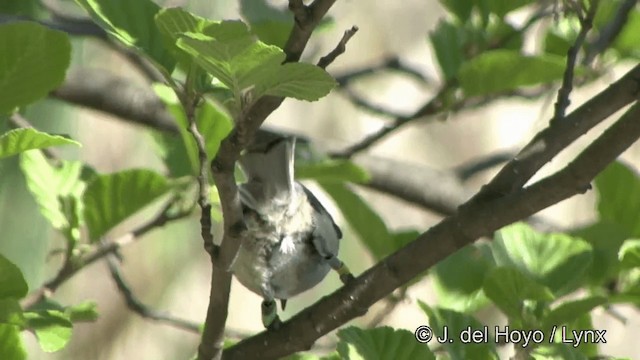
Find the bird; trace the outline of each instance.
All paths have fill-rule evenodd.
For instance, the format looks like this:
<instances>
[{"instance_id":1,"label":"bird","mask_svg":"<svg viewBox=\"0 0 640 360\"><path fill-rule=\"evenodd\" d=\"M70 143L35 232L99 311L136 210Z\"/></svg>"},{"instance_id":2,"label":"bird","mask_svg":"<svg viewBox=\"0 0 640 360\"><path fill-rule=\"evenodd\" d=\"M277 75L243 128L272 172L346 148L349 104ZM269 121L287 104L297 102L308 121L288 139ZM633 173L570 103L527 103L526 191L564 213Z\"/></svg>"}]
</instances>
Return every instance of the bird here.
<instances>
[{"instance_id":1,"label":"bird","mask_svg":"<svg viewBox=\"0 0 640 360\"><path fill-rule=\"evenodd\" d=\"M247 149L238 162L246 177L246 181L238 186L244 221L246 225L240 236L240 248L231 270L241 284L264 299L261 306L262 324L269 330L277 330L281 325L275 300L280 300L283 311L288 299L310 289L323 280L332 268L338 273L343 284L355 279L347 266L338 259L339 244L343 233L327 210L308 188L294 179L294 163L295 137L276 137Z\"/></svg>"}]
</instances>

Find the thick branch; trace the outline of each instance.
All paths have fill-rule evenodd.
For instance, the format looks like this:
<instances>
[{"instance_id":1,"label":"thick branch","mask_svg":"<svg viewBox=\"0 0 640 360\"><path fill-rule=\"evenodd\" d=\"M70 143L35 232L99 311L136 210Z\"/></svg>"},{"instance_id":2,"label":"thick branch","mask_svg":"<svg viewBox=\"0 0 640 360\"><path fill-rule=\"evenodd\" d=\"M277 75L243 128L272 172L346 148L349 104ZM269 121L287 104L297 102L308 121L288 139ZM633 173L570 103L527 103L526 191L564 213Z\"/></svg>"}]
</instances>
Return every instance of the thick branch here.
<instances>
[{"instance_id":1,"label":"thick branch","mask_svg":"<svg viewBox=\"0 0 640 360\"><path fill-rule=\"evenodd\" d=\"M425 166L420 166L393 159L382 159L374 156L362 155L355 159L356 164L364 168L371 176L370 182L364 185L376 190L391 194L406 201L410 202L444 215L450 215L456 212L457 207L470 197L457 176L452 172L439 171Z\"/></svg>"},{"instance_id":2,"label":"thick branch","mask_svg":"<svg viewBox=\"0 0 640 360\"><path fill-rule=\"evenodd\" d=\"M625 106L636 100L640 95L640 64L631 70L619 80L612 84L608 88L592 98L569 115L562 121L553 123L547 128L538 134L508 163L500 171L475 197L488 198L499 197L520 189L536 172L569 144L587 132L592 128Z\"/></svg>"},{"instance_id":3,"label":"thick branch","mask_svg":"<svg viewBox=\"0 0 640 360\"><path fill-rule=\"evenodd\" d=\"M221 142L219 151L211 163L212 174L219 193L224 222L224 235L218 252L212 254L212 274L209 304L201 342L198 351L198 360L216 359L221 356L229 298L231 279L230 269L240 247L239 233L244 227L242 212L234 176L235 164L241 152L253 139L255 133L265 120L282 102L285 98L266 96L257 101L252 107L235 119L236 124L232 132ZM298 61L313 31L336 0L316 0L307 7L300 1L290 0L289 6L294 15L294 25L284 49L286 56L285 62L294 62Z\"/></svg>"},{"instance_id":4,"label":"thick branch","mask_svg":"<svg viewBox=\"0 0 640 360\"><path fill-rule=\"evenodd\" d=\"M128 120L132 122L159 130L177 133L178 129L173 118L165 109L164 105L154 92L147 87L133 83L128 79L116 76L106 71L101 71L93 69L79 69L68 74L64 84L50 94L54 97L74 104L109 113Z\"/></svg>"},{"instance_id":5,"label":"thick branch","mask_svg":"<svg viewBox=\"0 0 640 360\"><path fill-rule=\"evenodd\" d=\"M504 226L532 215L545 208L584 191L595 176L640 137L640 105L636 104L618 121L561 171L525 189L521 189L500 198L485 201L474 198L456 214L428 230L407 246L394 253L361 275L352 283L324 298L283 324L278 332L265 332L242 341L225 352L225 359L245 359L260 354L260 359L275 359L296 352L308 349L320 337L359 315L365 309L449 255L478 238L490 234Z\"/></svg>"}]
</instances>

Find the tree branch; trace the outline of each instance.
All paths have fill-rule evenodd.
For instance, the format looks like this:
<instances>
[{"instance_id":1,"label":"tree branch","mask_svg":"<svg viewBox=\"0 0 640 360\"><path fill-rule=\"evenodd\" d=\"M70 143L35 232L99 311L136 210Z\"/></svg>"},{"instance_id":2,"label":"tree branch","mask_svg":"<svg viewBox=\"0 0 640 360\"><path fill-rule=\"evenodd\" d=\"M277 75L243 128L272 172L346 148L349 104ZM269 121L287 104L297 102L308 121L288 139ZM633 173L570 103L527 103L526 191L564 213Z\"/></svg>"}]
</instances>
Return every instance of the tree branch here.
<instances>
[{"instance_id":1,"label":"tree branch","mask_svg":"<svg viewBox=\"0 0 640 360\"><path fill-rule=\"evenodd\" d=\"M318 61L317 66L323 69L327 69L325 68L332 63L335 59L346 51L346 45L350 39L354 36L357 31L359 30L357 26L352 26L352 28L345 31L341 39L338 44L330 53L323 57Z\"/></svg>"},{"instance_id":2,"label":"tree branch","mask_svg":"<svg viewBox=\"0 0 640 360\"><path fill-rule=\"evenodd\" d=\"M245 228L242 211L234 176L235 164L241 152L253 139L255 133L269 115L280 106L285 98L270 96L265 96L260 99L237 119L233 130L221 143L218 153L211 163L211 171L218 190L223 216L224 235L218 252L212 253L212 273L210 299L201 343L198 349L198 360L217 359L221 357L228 306L231 280L231 267L240 247L239 233ZM286 56L285 62L294 62L298 61L313 31L336 0L316 0L306 7L301 0L289 0L289 7L294 15L294 25L284 49Z\"/></svg>"},{"instance_id":3,"label":"tree branch","mask_svg":"<svg viewBox=\"0 0 640 360\"><path fill-rule=\"evenodd\" d=\"M564 119L566 110L570 104L570 99L569 99L573 86L574 72L578 54L585 40L588 33L592 27L592 23L598 6L599 0L594 0L592 1L585 17L580 19L581 28L577 37L574 43L569 49L567 55L566 67L564 71L562 84L557 94L557 100L555 104L555 110L554 115L551 121L556 122Z\"/></svg>"},{"instance_id":4,"label":"tree branch","mask_svg":"<svg viewBox=\"0 0 640 360\"><path fill-rule=\"evenodd\" d=\"M485 200L476 196L462 207L457 214L444 220L421 235L416 240L388 257L358 277L354 282L343 287L304 310L283 324L278 332L263 332L241 342L225 351L225 359L245 359L259 354L259 359L274 359L307 349L320 337L359 315L365 309L449 255L478 238L492 233L505 225L532 215L541 210L588 189L590 181L621 153L640 137L640 105L635 104L629 111L586 149L573 161L562 170L524 189L517 190L503 197ZM516 176L514 182L521 179Z\"/></svg>"},{"instance_id":5,"label":"tree branch","mask_svg":"<svg viewBox=\"0 0 640 360\"><path fill-rule=\"evenodd\" d=\"M79 69L69 73L63 84L51 93L52 97L74 104L109 113L118 117L126 119L132 122L166 132L179 133L174 118L167 112L163 103L148 87L137 85L126 78L115 76L109 72L92 69Z\"/></svg>"},{"instance_id":6,"label":"tree branch","mask_svg":"<svg viewBox=\"0 0 640 360\"><path fill-rule=\"evenodd\" d=\"M175 214L171 213L170 209L173 205L173 202L169 202L156 217L147 223L128 233L121 236L114 240L100 243L86 253L82 254L72 262L72 266L62 267L54 277L46 282L39 288L30 293L21 303L22 308L29 308L44 299L52 295L60 286L71 278L82 269L110 254L114 254L122 247L138 240L152 230L163 226L169 223L187 217L192 211L182 211Z\"/></svg>"},{"instance_id":7,"label":"tree branch","mask_svg":"<svg viewBox=\"0 0 640 360\"><path fill-rule=\"evenodd\" d=\"M363 168L370 174L371 178L369 182L363 185L379 191L391 194L406 201L413 203L435 212L446 216L455 213L458 206L468 199L470 195L454 172L439 171L425 166L418 166L394 159L385 159L368 155L363 155L355 158L355 163Z\"/></svg>"},{"instance_id":8,"label":"tree branch","mask_svg":"<svg viewBox=\"0 0 640 360\"><path fill-rule=\"evenodd\" d=\"M174 327L180 329L199 334L200 332L200 323L192 322L184 319L178 318L166 313L160 312L146 305L136 297L133 291L122 275L116 259L114 255L109 255L106 259L112 277L119 291L123 297L127 306L130 310L144 318L154 320Z\"/></svg>"},{"instance_id":9,"label":"tree branch","mask_svg":"<svg viewBox=\"0 0 640 360\"><path fill-rule=\"evenodd\" d=\"M550 123L549 127L539 133L508 163L499 172L475 197L480 198L490 198L503 196L519 189L543 166L548 162L561 150L595 126L625 106L638 99L640 95L640 65L637 65L620 79L581 106L560 122Z\"/></svg>"}]
</instances>

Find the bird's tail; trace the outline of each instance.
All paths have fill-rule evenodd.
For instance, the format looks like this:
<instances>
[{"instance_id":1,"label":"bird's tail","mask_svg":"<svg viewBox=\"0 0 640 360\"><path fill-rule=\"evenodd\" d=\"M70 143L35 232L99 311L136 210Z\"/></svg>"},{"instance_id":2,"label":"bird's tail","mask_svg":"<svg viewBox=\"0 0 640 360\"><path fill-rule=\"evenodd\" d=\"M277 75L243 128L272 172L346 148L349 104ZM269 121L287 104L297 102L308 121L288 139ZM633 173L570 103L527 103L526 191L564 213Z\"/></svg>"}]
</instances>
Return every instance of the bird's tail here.
<instances>
[{"instance_id":1,"label":"bird's tail","mask_svg":"<svg viewBox=\"0 0 640 360\"><path fill-rule=\"evenodd\" d=\"M243 202L255 209L270 203L288 203L293 192L294 182L294 158L295 138L280 138L270 142L249 148L239 161L242 168L247 178L247 182L240 187L241 195Z\"/></svg>"}]
</instances>

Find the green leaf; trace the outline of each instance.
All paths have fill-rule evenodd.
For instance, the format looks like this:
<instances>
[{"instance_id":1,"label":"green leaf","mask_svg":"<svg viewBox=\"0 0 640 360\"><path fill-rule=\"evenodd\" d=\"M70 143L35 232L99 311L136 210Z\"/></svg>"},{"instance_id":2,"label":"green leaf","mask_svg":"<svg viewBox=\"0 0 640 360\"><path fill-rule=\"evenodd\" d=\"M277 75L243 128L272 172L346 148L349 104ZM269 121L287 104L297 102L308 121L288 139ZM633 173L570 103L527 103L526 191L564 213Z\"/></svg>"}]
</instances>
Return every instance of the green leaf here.
<instances>
[{"instance_id":1,"label":"green leaf","mask_svg":"<svg viewBox=\"0 0 640 360\"><path fill-rule=\"evenodd\" d=\"M518 9L531 3L535 2L535 0L485 0L486 5L491 12L497 15L502 18L503 17L510 12Z\"/></svg>"},{"instance_id":2,"label":"green leaf","mask_svg":"<svg viewBox=\"0 0 640 360\"><path fill-rule=\"evenodd\" d=\"M638 46L638 35L640 32L640 11L636 9L630 12L626 21L619 35L615 39L613 46L614 49L624 56L632 57L636 59L640 57L640 50Z\"/></svg>"},{"instance_id":3,"label":"green leaf","mask_svg":"<svg viewBox=\"0 0 640 360\"><path fill-rule=\"evenodd\" d=\"M26 177L27 185L39 206L40 211L47 220L49 220L53 227L57 229L69 229L73 223L72 219L66 217L71 214L63 212L63 208L61 198L68 196L72 196L79 198L84 189L85 184L81 179L84 170L82 162L75 162L63 161L61 167L55 168L49 164L40 151L36 150L21 153L21 168Z\"/></svg>"},{"instance_id":4,"label":"green leaf","mask_svg":"<svg viewBox=\"0 0 640 360\"><path fill-rule=\"evenodd\" d=\"M266 95L290 97L302 100L313 101L327 94L336 84L335 80L324 70L311 64L295 63L282 64L285 59L285 55L281 48L255 41L252 37L244 23L237 21L225 21L218 24L211 25L205 29L206 35L195 33L188 33L178 40L177 45L194 57L195 62L217 78L234 93L236 100L249 97L249 104Z\"/></svg>"},{"instance_id":5,"label":"green leaf","mask_svg":"<svg viewBox=\"0 0 640 360\"><path fill-rule=\"evenodd\" d=\"M388 327L381 327L373 329L362 329L355 327L338 330L338 336L340 340L338 344L338 351L342 359L354 360L359 359L373 360L378 359L393 359L397 360L410 359L435 359L434 355L427 346L416 341L414 334L404 329L395 329Z\"/></svg>"},{"instance_id":6,"label":"green leaf","mask_svg":"<svg viewBox=\"0 0 640 360\"><path fill-rule=\"evenodd\" d=\"M483 289L487 297L493 301L509 318L512 321L522 319L525 300L544 301L550 301L555 298L548 288L525 275L516 268L506 267L498 267L491 270L485 278L483 285Z\"/></svg>"},{"instance_id":7,"label":"green leaf","mask_svg":"<svg viewBox=\"0 0 640 360\"><path fill-rule=\"evenodd\" d=\"M441 261L433 268L432 277L440 306L463 312L472 312L487 304L488 300L482 290L482 285L486 275L495 265L489 245L475 243L464 247Z\"/></svg>"},{"instance_id":8,"label":"green leaf","mask_svg":"<svg viewBox=\"0 0 640 360\"><path fill-rule=\"evenodd\" d=\"M38 0L21 0L19 1L6 1L0 2L0 14L9 14L30 17L36 18L41 5Z\"/></svg>"},{"instance_id":9,"label":"green leaf","mask_svg":"<svg viewBox=\"0 0 640 360\"><path fill-rule=\"evenodd\" d=\"M543 344L534 348L530 355L532 360L586 360L589 358L584 355L577 349L573 347L566 344L561 344L556 343L552 344Z\"/></svg>"},{"instance_id":10,"label":"green leaf","mask_svg":"<svg viewBox=\"0 0 640 360\"><path fill-rule=\"evenodd\" d=\"M84 215L89 231L91 241L96 241L113 227L150 203L171 190L171 186L165 177L150 170L140 169L133 169L105 175L100 175L88 184L83 197L85 205Z\"/></svg>"},{"instance_id":11,"label":"green leaf","mask_svg":"<svg viewBox=\"0 0 640 360\"><path fill-rule=\"evenodd\" d=\"M98 24L123 43L141 50L170 74L175 66L175 60L166 48L163 37L157 30L154 19L156 14L160 11L160 7L150 0L138 0L134 1L124 0L76 0L76 2L84 8Z\"/></svg>"},{"instance_id":12,"label":"green leaf","mask_svg":"<svg viewBox=\"0 0 640 360\"><path fill-rule=\"evenodd\" d=\"M80 143L66 137L44 133L31 128L24 128L20 129L15 129L3 134L0 137L0 158L11 156L32 149L40 149L53 146L64 145L71 144L81 146Z\"/></svg>"},{"instance_id":13,"label":"green leaf","mask_svg":"<svg viewBox=\"0 0 640 360\"><path fill-rule=\"evenodd\" d=\"M588 313L595 308L607 303L607 298L600 296L593 296L577 300L567 301L559 305L548 313L543 320L543 329L549 329L553 326L559 326L573 322L577 320L586 313Z\"/></svg>"},{"instance_id":14,"label":"green leaf","mask_svg":"<svg viewBox=\"0 0 640 360\"><path fill-rule=\"evenodd\" d=\"M573 43L568 39L558 32L553 30L555 28L550 28L547 32L544 39L544 51L547 53L556 55L561 56L566 56L569 50Z\"/></svg>"},{"instance_id":15,"label":"green leaf","mask_svg":"<svg viewBox=\"0 0 640 360\"><path fill-rule=\"evenodd\" d=\"M619 162L615 162L611 164L595 178L595 185L598 195L598 202L597 207L601 221L605 221L613 224L617 224L627 231L630 237L640 237L640 179L637 174L632 171L631 168Z\"/></svg>"},{"instance_id":16,"label":"green leaf","mask_svg":"<svg viewBox=\"0 0 640 360\"><path fill-rule=\"evenodd\" d=\"M321 182L343 182L366 183L371 178L365 170L348 160L326 160L324 161L315 163L299 164L296 167L295 171L297 179L312 179Z\"/></svg>"},{"instance_id":17,"label":"green leaf","mask_svg":"<svg viewBox=\"0 0 640 360\"><path fill-rule=\"evenodd\" d=\"M251 30L263 42L269 45L274 45L283 48L287 40L293 25L293 19L290 14L286 9L278 9L272 6L266 0L240 0L240 11L245 19L250 24Z\"/></svg>"},{"instance_id":18,"label":"green leaf","mask_svg":"<svg viewBox=\"0 0 640 360\"><path fill-rule=\"evenodd\" d=\"M91 322L97 320L99 316L97 309L97 304L93 301L86 301L79 304L69 306L65 308L65 313L69 318L72 323L79 322Z\"/></svg>"},{"instance_id":19,"label":"green leaf","mask_svg":"<svg viewBox=\"0 0 640 360\"><path fill-rule=\"evenodd\" d=\"M456 77L461 66L465 60L464 47L467 41L467 35L465 29L444 20L440 20L435 30L431 31L429 35L430 40L440 67L444 75L445 79L450 80Z\"/></svg>"},{"instance_id":20,"label":"green leaf","mask_svg":"<svg viewBox=\"0 0 640 360\"><path fill-rule=\"evenodd\" d=\"M376 259L380 260L397 249L391 238L392 237L381 217L359 196L343 184L335 183L320 183L321 187L333 198L336 204L351 227L363 243L369 250L373 254Z\"/></svg>"},{"instance_id":21,"label":"green leaf","mask_svg":"<svg viewBox=\"0 0 640 360\"><path fill-rule=\"evenodd\" d=\"M470 334L475 331L484 329L483 324L471 316L452 310L436 307L431 307L418 299L419 306L425 313L429 320L430 327L437 336L442 339L446 336L450 340L442 344L452 359L499 359L493 338L487 338L486 341L465 343L460 341L463 331ZM445 328L447 333L445 335Z\"/></svg>"},{"instance_id":22,"label":"green leaf","mask_svg":"<svg viewBox=\"0 0 640 360\"><path fill-rule=\"evenodd\" d=\"M177 41L183 33L200 33L208 26L216 23L216 22L194 15L181 8L162 8L155 16L154 20L156 25L163 37L166 46L174 55L179 61L182 67L188 71L197 71L190 76L198 77L203 75L199 72L192 68L193 58L176 45Z\"/></svg>"},{"instance_id":23,"label":"green leaf","mask_svg":"<svg viewBox=\"0 0 640 360\"><path fill-rule=\"evenodd\" d=\"M12 325L21 326L23 322L22 315L22 310L19 301L15 298L0 297L0 324L8 324ZM4 276L2 273L2 269L0 269L0 278Z\"/></svg>"},{"instance_id":24,"label":"green leaf","mask_svg":"<svg viewBox=\"0 0 640 360\"><path fill-rule=\"evenodd\" d=\"M2 255L0 253L0 299L5 298L14 298L19 299L25 297L28 291L28 287L23 275L19 268L14 264Z\"/></svg>"},{"instance_id":25,"label":"green leaf","mask_svg":"<svg viewBox=\"0 0 640 360\"><path fill-rule=\"evenodd\" d=\"M492 245L493 254L497 264L502 266L513 266L529 277L551 289L555 295L560 296L568 293L581 286L584 281L584 276L592 261L592 246L583 240L562 233L548 234L536 232L528 225L524 223L515 223L498 231Z\"/></svg>"},{"instance_id":26,"label":"green leaf","mask_svg":"<svg viewBox=\"0 0 640 360\"><path fill-rule=\"evenodd\" d=\"M466 0L440 0L440 2L446 9L457 17L462 23L466 22L469 18L473 9L474 5L474 1Z\"/></svg>"},{"instance_id":27,"label":"green leaf","mask_svg":"<svg viewBox=\"0 0 640 360\"><path fill-rule=\"evenodd\" d=\"M511 50L492 50L484 53L464 63L460 68L458 75L462 88L467 96L476 96L512 90L520 87L548 83L563 77L565 62L565 57L548 54L537 56L527 56Z\"/></svg>"},{"instance_id":28,"label":"green leaf","mask_svg":"<svg viewBox=\"0 0 640 360\"><path fill-rule=\"evenodd\" d=\"M23 344L19 329L17 326L5 324L0 324L0 359L11 360L27 360L27 354Z\"/></svg>"},{"instance_id":29,"label":"green leaf","mask_svg":"<svg viewBox=\"0 0 640 360\"><path fill-rule=\"evenodd\" d=\"M153 88L156 93L165 104L168 110L175 117L181 136L181 144L174 140L168 139L161 140L158 145L162 146L161 155L170 171L175 177L189 174L196 175L199 170L199 160L197 147L192 135L187 129L188 125L187 119L183 109L174 91L166 85L154 84ZM209 101L204 101L196 113L196 123L199 131L205 140L208 159L213 159L217 153L220 143L230 132L233 127L233 123L229 115L219 109L218 106ZM190 163L190 167L185 166L185 159Z\"/></svg>"},{"instance_id":30,"label":"green leaf","mask_svg":"<svg viewBox=\"0 0 640 360\"><path fill-rule=\"evenodd\" d=\"M618 253L621 245L628 237L628 232L618 225L602 222L601 221L584 228L574 231L572 235L583 239L589 243L593 249L593 261L587 272L587 279L591 285L600 286L615 278L620 270L620 264L618 258Z\"/></svg>"},{"instance_id":31,"label":"green leaf","mask_svg":"<svg viewBox=\"0 0 640 360\"><path fill-rule=\"evenodd\" d=\"M72 324L67 315L60 311L56 310L42 310L40 311L33 311L25 312L24 315L27 320L27 327L34 330L39 344L43 351L48 352L53 352L58 351L65 347L69 340L72 334Z\"/></svg>"},{"instance_id":32,"label":"green leaf","mask_svg":"<svg viewBox=\"0 0 640 360\"><path fill-rule=\"evenodd\" d=\"M640 267L640 239L629 239L624 242L621 247L619 251L618 257L621 263L624 268L633 268Z\"/></svg>"},{"instance_id":33,"label":"green leaf","mask_svg":"<svg viewBox=\"0 0 640 360\"><path fill-rule=\"evenodd\" d=\"M70 60L71 47L68 38L65 33L47 28L34 22L17 22L8 24L0 25L0 53L3 59L0 63L0 114L10 112L17 107L24 106L47 95L51 91L62 83Z\"/></svg>"}]
</instances>

